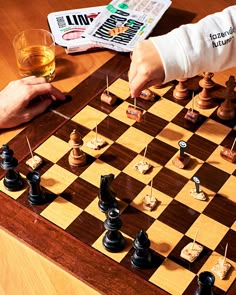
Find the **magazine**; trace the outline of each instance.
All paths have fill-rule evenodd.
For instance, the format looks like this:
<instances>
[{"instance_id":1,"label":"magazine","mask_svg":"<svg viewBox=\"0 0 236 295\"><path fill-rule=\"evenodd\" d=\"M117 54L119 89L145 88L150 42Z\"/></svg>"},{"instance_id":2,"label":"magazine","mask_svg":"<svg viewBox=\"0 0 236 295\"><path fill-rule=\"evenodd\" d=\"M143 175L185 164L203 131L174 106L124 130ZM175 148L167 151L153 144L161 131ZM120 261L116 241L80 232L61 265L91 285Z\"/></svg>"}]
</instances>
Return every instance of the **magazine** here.
<instances>
[{"instance_id":1,"label":"magazine","mask_svg":"<svg viewBox=\"0 0 236 295\"><path fill-rule=\"evenodd\" d=\"M121 52L131 52L137 42L147 38L159 21L165 12L171 4L171 0L113 0L106 6L100 6L55 12L49 14L47 18L50 29L55 39L56 44L64 47L67 53L72 53L85 51L96 48L106 48Z\"/></svg>"},{"instance_id":2,"label":"magazine","mask_svg":"<svg viewBox=\"0 0 236 295\"><path fill-rule=\"evenodd\" d=\"M112 0L101 12L83 34L87 38L99 45L104 47L123 52L128 52L132 51L136 43L141 40L146 39L168 8L171 4L171 0Z\"/></svg>"},{"instance_id":3,"label":"magazine","mask_svg":"<svg viewBox=\"0 0 236 295\"><path fill-rule=\"evenodd\" d=\"M83 36L86 30L98 15L104 8L106 6L98 6L96 7L84 8L50 13L47 18L50 29L55 39L56 44L64 47L67 53L86 51L93 48L99 47L103 47L102 45Z\"/></svg>"}]
</instances>

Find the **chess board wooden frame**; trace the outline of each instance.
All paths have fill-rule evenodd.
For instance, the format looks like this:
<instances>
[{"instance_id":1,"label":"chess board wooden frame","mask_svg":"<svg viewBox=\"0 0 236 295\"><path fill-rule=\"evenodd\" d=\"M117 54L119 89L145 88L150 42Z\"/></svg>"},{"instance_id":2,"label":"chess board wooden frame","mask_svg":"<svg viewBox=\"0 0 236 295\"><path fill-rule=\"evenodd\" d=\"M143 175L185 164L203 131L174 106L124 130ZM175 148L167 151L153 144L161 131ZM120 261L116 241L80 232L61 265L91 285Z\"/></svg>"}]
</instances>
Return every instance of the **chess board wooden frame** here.
<instances>
[{"instance_id":1,"label":"chess board wooden frame","mask_svg":"<svg viewBox=\"0 0 236 295\"><path fill-rule=\"evenodd\" d=\"M103 294L168 294L168 293L118 264L105 256L67 233L62 229L54 225L37 214L37 209L33 210L29 210L24 206L0 192L0 225L19 239L23 241L60 266L67 271L71 273L80 280L91 286ZM15 153L15 156L20 162L30 154L24 137L28 136L33 150L46 140L84 107L103 89L105 89L104 77L109 76L109 82L111 83L128 71L129 65L129 57L124 54L118 54L84 81L72 90L68 102L62 105L58 105L51 110L33 120L27 127L22 130L20 136L13 137L8 144ZM236 281L234 283L227 294L231 295L235 294L236 288ZM1 171L1 178L4 176L3 171ZM65 136L69 136L69 131Z\"/></svg>"}]
</instances>

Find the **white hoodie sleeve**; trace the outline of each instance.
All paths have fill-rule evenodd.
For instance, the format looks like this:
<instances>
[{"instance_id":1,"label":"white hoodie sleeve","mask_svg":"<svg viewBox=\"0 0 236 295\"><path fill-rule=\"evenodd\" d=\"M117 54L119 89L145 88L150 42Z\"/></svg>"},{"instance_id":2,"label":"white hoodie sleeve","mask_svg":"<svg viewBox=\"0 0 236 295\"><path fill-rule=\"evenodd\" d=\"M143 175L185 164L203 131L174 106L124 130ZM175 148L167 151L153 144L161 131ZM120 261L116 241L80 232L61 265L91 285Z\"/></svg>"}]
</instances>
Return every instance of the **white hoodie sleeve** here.
<instances>
[{"instance_id":1,"label":"white hoodie sleeve","mask_svg":"<svg viewBox=\"0 0 236 295\"><path fill-rule=\"evenodd\" d=\"M163 62L165 73L165 83L175 79L176 79L193 77L203 71L214 72L218 72L236 66L236 5L227 8L220 12L215 13L204 18L197 23L191 24L183 25L165 35L150 38L157 49Z\"/></svg>"}]
</instances>

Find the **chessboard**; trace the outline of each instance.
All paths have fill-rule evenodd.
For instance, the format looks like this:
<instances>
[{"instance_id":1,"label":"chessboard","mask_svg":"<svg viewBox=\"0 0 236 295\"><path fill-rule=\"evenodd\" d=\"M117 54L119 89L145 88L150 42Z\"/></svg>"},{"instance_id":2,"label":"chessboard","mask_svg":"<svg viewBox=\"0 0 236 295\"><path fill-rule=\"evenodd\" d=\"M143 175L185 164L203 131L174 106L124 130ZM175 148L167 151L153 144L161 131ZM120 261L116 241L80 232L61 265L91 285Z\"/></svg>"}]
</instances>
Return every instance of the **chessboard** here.
<instances>
[{"instance_id":1,"label":"chessboard","mask_svg":"<svg viewBox=\"0 0 236 295\"><path fill-rule=\"evenodd\" d=\"M156 94L153 102L137 98L135 106L143 110L143 117L141 122L128 118L126 112L128 106L134 104L134 100L130 98L127 73L131 62L126 54L118 54L110 60L70 92L66 103L56 105L21 129L8 140L4 136L0 137L1 145L7 144L18 161L17 169L22 176L25 184L21 190L12 192L6 189L3 183L5 170L1 169L0 194L1 207L0 224L19 238L102 294L192 294L198 285L197 280L200 273L204 271L210 271L218 258L224 256L226 245L228 245L227 260L232 266L225 279L222 280L215 275L214 294L236 294L236 222L235 218L236 206L235 202L236 164L225 160L220 155L221 149L225 146L231 147L236 135L236 118L229 120L222 120L217 115L217 110L226 86L219 85L212 90L216 105L209 109L200 109L195 105L200 114L198 122L192 123L184 118L187 111L192 105L192 94L197 95L201 90L199 83L201 77L197 76L186 81L189 97L177 101L173 96L173 92L178 82L174 81L163 86L150 88ZM113 253L106 250L103 246L102 240L106 231L104 227L105 215L98 207L98 198L101 176L113 173L114 179L111 185L117 199L122 225L120 230L125 239L125 247L121 252ZM28 200L29 188L25 179L31 169L25 162L32 157L26 139L28 138L34 155L38 155L43 159L43 163L37 170L40 174L40 184L43 191L53 196L50 202L40 205L31 205ZM131 260L134 239L141 229L147 233L153 260L151 267L144 269L132 267ZM69 165L68 159L71 148L68 144L72 130L76 130L81 134L83 142L81 148L86 155L86 162L83 166L75 167ZM197 243L203 246L203 251L195 261L191 263L180 257L180 251L195 238ZM186 152L190 157L190 163L182 169L176 167L171 160L179 154L179 140L187 142ZM202 201L191 197L190 192L194 185L193 176L199 178L206 200ZM113 106L101 101L101 95L106 88L106 76L109 80L109 92L116 96L117 100ZM143 197L151 192L157 200L157 206L151 211L143 209ZM98 150L90 149L86 143L95 137L95 133L108 144ZM151 165L152 169L144 174L134 169L134 165L145 157Z\"/></svg>"}]
</instances>

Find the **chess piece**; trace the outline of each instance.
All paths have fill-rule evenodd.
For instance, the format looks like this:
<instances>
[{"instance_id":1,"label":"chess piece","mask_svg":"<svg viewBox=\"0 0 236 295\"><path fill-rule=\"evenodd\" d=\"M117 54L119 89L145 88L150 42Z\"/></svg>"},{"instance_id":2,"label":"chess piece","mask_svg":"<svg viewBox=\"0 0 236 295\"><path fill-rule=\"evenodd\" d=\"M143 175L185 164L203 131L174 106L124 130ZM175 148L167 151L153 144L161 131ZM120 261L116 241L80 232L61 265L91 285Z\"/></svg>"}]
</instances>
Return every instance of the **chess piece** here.
<instances>
[{"instance_id":1,"label":"chess piece","mask_svg":"<svg viewBox=\"0 0 236 295\"><path fill-rule=\"evenodd\" d=\"M141 122L142 120L143 114L143 110L140 109L135 106L129 105L127 109L126 110L126 114L128 118L135 120L138 122Z\"/></svg>"},{"instance_id":2,"label":"chess piece","mask_svg":"<svg viewBox=\"0 0 236 295\"><path fill-rule=\"evenodd\" d=\"M227 254L228 244L227 242L225 249L224 257L220 257L217 261L212 268L212 270L222 281L226 276L231 267L231 264L226 260Z\"/></svg>"},{"instance_id":3,"label":"chess piece","mask_svg":"<svg viewBox=\"0 0 236 295\"><path fill-rule=\"evenodd\" d=\"M212 76L213 78L214 74L210 72L204 72L203 75L203 80L202 78L199 82L199 84L202 88L202 90L196 97L197 104L200 109L208 109L212 107L213 105L212 97L210 95L210 90L214 87L215 83L212 80Z\"/></svg>"},{"instance_id":4,"label":"chess piece","mask_svg":"<svg viewBox=\"0 0 236 295\"><path fill-rule=\"evenodd\" d=\"M185 141L181 140L178 143L180 147L180 154L173 159L172 162L175 166L181 169L183 169L188 164L190 160L190 156L189 155L185 153L185 150L187 146L187 143Z\"/></svg>"},{"instance_id":5,"label":"chess piece","mask_svg":"<svg viewBox=\"0 0 236 295\"><path fill-rule=\"evenodd\" d=\"M200 113L196 110L194 110L194 93L193 91L192 98L192 107L186 112L188 113L186 113L184 118L188 121L193 122L191 123L196 123L198 121Z\"/></svg>"},{"instance_id":6,"label":"chess piece","mask_svg":"<svg viewBox=\"0 0 236 295\"><path fill-rule=\"evenodd\" d=\"M189 97L189 91L186 86L186 83L187 79L180 79L179 78L178 83L173 92L173 95L176 100L180 100L185 99Z\"/></svg>"},{"instance_id":7,"label":"chess piece","mask_svg":"<svg viewBox=\"0 0 236 295\"><path fill-rule=\"evenodd\" d=\"M117 100L117 97L110 93L109 90L108 76L106 76L106 82L107 86L106 88L101 95L101 101L107 103L105 104L111 105L111 106L115 104Z\"/></svg>"},{"instance_id":8,"label":"chess piece","mask_svg":"<svg viewBox=\"0 0 236 295\"><path fill-rule=\"evenodd\" d=\"M232 163L235 163L236 161L236 151L232 150L232 147L231 149L228 147L223 147L221 151L220 152L220 156L224 159Z\"/></svg>"},{"instance_id":9,"label":"chess piece","mask_svg":"<svg viewBox=\"0 0 236 295\"><path fill-rule=\"evenodd\" d=\"M4 144L2 147L1 156L2 160L0 164L1 168L2 168L7 171L4 177L3 183L6 189L10 191L17 191L23 188L24 184L24 182L20 174L15 168L16 168L18 164L18 160L13 156L14 152L9 148L7 144Z\"/></svg>"},{"instance_id":10,"label":"chess piece","mask_svg":"<svg viewBox=\"0 0 236 295\"><path fill-rule=\"evenodd\" d=\"M228 261L224 261L224 258L222 257L220 257L212 268L213 269L211 269L213 273L215 273L222 281L227 275L227 274L231 267L231 265Z\"/></svg>"},{"instance_id":11,"label":"chess piece","mask_svg":"<svg viewBox=\"0 0 236 295\"><path fill-rule=\"evenodd\" d=\"M199 114L200 116L199 112L191 108L187 111L187 112L184 118L189 121L195 124L198 120L199 118Z\"/></svg>"},{"instance_id":12,"label":"chess piece","mask_svg":"<svg viewBox=\"0 0 236 295\"><path fill-rule=\"evenodd\" d=\"M204 200L202 201L206 200L206 197L204 193L200 188L200 181L198 177L194 176L193 179L193 180L195 184L195 188L193 188L190 192L191 196L196 199L199 200Z\"/></svg>"},{"instance_id":13,"label":"chess piece","mask_svg":"<svg viewBox=\"0 0 236 295\"><path fill-rule=\"evenodd\" d=\"M29 185L29 188L28 199L31 205L38 205L45 204L46 202L46 196L43 192L40 185L40 176L39 172L35 171L28 173L26 178Z\"/></svg>"},{"instance_id":14,"label":"chess piece","mask_svg":"<svg viewBox=\"0 0 236 295\"><path fill-rule=\"evenodd\" d=\"M27 143L30 151L31 157L32 158L29 158L26 162L26 164L34 170L38 168L43 162L42 158L37 155L33 155L33 153L28 137L26 136Z\"/></svg>"},{"instance_id":15,"label":"chess piece","mask_svg":"<svg viewBox=\"0 0 236 295\"><path fill-rule=\"evenodd\" d=\"M226 92L224 101L221 104L217 110L217 114L220 119L225 120L232 120L235 116L235 110L232 100L234 98L235 94L234 89L236 85L235 78L234 76L230 76L228 81L226 83Z\"/></svg>"},{"instance_id":16,"label":"chess piece","mask_svg":"<svg viewBox=\"0 0 236 295\"><path fill-rule=\"evenodd\" d=\"M151 101L155 101L155 96L156 96L154 92L153 92L149 89L145 89L143 90L142 90L139 97L144 100Z\"/></svg>"},{"instance_id":17,"label":"chess piece","mask_svg":"<svg viewBox=\"0 0 236 295\"><path fill-rule=\"evenodd\" d=\"M215 277L212 272L207 271L203 271L205 272L201 272L198 277L198 288L195 290L194 295L214 295L212 291L213 286L215 281Z\"/></svg>"},{"instance_id":18,"label":"chess piece","mask_svg":"<svg viewBox=\"0 0 236 295\"><path fill-rule=\"evenodd\" d=\"M106 88L106 91L105 89L101 95L101 101L109 105L113 106L116 102L117 100L116 96L112 95Z\"/></svg>"},{"instance_id":19,"label":"chess piece","mask_svg":"<svg viewBox=\"0 0 236 295\"><path fill-rule=\"evenodd\" d=\"M112 208L108 210L107 214L107 218L104 223L104 226L107 231L104 237L103 238L103 244L106 250L113 253L122 251L124 248L125 244L125 240L123 236L119 230L122 226L122 222L120 218L120 214L118 209L116 208Z\"/></svg>"},{"instance_id":20,"label":"chess piece","mask_svg":"<svg viewBox=\"0 0 236 295\"><path fill-rule=\"evenodd\" d=\"M152 256L150 250L150 241L146 232L142 230L136 235L136 237L133 243L134 251L133 255L131 257L131 262L134 267L139 268L148 268L152 266Z\"/></svg>"},{"instance_id":21,"label":"chess piece","mask_svg":"<svg viewBox=\"0 0 236 295\"><path fill-rule=\"evenodd\" d=\"M100 185L99 194L99 200L98 205L101 211L105 213L108 212L109 209L117 207L117 202L115 198L115 193L111 190L110 186L112 181L114 180L114 174L109 174L107 175L101 175Z\"/></svg>"},{"instance_id":22,"label":"chess piece","mask_svg":"<svg viewBox=\"0 0 236 295\"><path fill-rule=\"evenodd\" d=\"M134 167L135 170L141 172L139 173L146 174L152 167L152 165L144 158L146 158L147 146L147 144L144 151L143 159L135 164Z\"/></svg>"},{"instance_id":23,"label":"chess piece","mask_svg":"<svg viewBox=\"0 0 236 295\"><path fill-rule=\"evenodd\" d=\"M95 133L95 138L87 142L87 147L92 148L90 149L98 150L106 145L107 143L103 138L99 137L98 138L97 124L96 122Z\"/></svg>"},{"instance_id":24,"label":"chess piece","mask_svg":"<svg viewBox=\"0 0 236 295\"><path fill-rule=\"evenodd\" d=\"M68 160L70 165L73 166L81 166L85 164L86 162L86 157L85 153L81 150L81 146L83 145L83 141L78 131L74 130L73 131L70 135L70 137L69 144L72 149L70 152Z\"/></svg>"}]
</instances>

